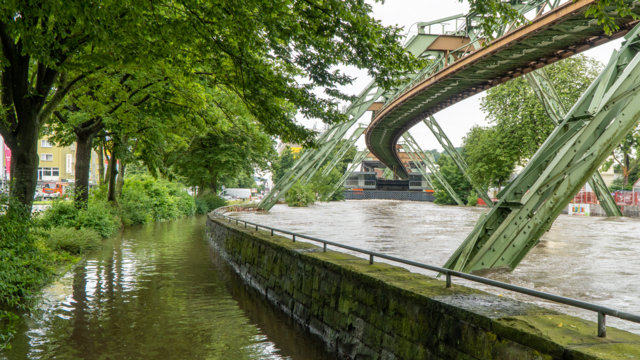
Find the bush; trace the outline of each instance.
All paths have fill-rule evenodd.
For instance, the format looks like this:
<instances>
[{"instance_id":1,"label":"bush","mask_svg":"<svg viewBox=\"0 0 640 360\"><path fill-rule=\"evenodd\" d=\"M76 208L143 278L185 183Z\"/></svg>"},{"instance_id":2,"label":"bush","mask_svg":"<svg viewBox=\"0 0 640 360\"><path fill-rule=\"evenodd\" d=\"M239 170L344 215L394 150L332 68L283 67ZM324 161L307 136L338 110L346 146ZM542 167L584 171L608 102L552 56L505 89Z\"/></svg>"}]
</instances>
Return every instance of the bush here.
<instances>
[{"instance_id":1,"label":"bush","mask_svg":"<svg viewBox=\"0 0 640 360\"><path fill-rule=\"evenodd\" d=\"M106 201L90 201L87 210L80 210L77 217L75 227L79 229L89 229L93 230L101 236L101 237L106 238L112 235L119 227L119 220L111 206Z\"/></svg>"},{"instance_id":2,"label":"bush","mask_svg":"<svg viewBox=\"0 0 640 360\"><path fill-rule=\"evenodd\" d=\"M73 254L80 254L88 250L96 248L100 245L101 236L98 232L91 228L82 228L78 229L71 227L55 227L48 231L47 245L52 249L57 250L63 250Z\"/></svg>"},{"instance_id":3,"label":"bush","mask_svg":"<svg viewBox=\"0 0 640 360\"><path fill-rule=\"evenodd\" d=\"M37 220L37 225L47 229L54 227L66 226L67 227L71 226L75 227L78 214L78 210L71 201L54 200L51 207L44 211Z\"/></svg>"},{"instance_id":4,"label":"bush","mask_svg":"<svg viewBox=\"0 0 640 360\"><path fill-rule=\"evenodd\" d=\"M305 207L315 202L315 195L310 185L303 185L299 182L296 182L287 192L285 196L285 200L288 206L297 207Z\"/></svg>"},{"instance_id":5,"label":"bush","mask_svg":"<svg viewBox=\"0 0 640 360\"><path fill-rule=\"evenodd\" d=\"M144 175L140 176L134 176L130 178L125 182L120 199L120 204L122 221L125 225L138 224L143 224L156 221L170 220L185 216L193 215L196 210L196 204L192 197L185 191L181 185L160 179L155 179L151 176Z\"/></svg>"},{"instance_id":6,"label":"bush","mask_svg":"<svg viewBox=\"0 0 640 360\"><path fill-rule=\"evenodd\" d=\"M470 193L467 197L467 206L476 206L478 202L478 196L472 193Z\"/></svg>"},{"instance_id":7,"label":"bush","mask_svg":"<svg viewBox=\"0 0 640 360\"><path fill-rule=\"evenodd\" d=\"M13 334L20 318L15 312L29 309L34 293L50 279L54 272L54 267L48 249L33 234L33 224L30 220L7 215L0 215L0 222L0 350L6 347Z\"/></svg>"},{"instance_id":8,"label":"bush","mask_svg":"<svg viewBox=\"0 0 640 360\"><path fill-rule=\"evenodd\" d=\"M196 214L206 214L215 209L227 205L227 201L224 199L212 193L207 193L199 196L195 199L196 209Z\"/></svg>"},{"instance_id":9,"label":"bush","mask_svg":"<svg viewBox=\"0 0 640 360\"><path fill-rule=\"evenodd\" d=\"M41 214L37 221L37 225L46 230L56 227L72 227L78 229L88 228L94 230L104 238L111 236L119 227L120 222L114 211L108 203L91 198L87 209L78 210L72 202L57 200L53 202L52 206Z\"/></svg>"}]
</instances>

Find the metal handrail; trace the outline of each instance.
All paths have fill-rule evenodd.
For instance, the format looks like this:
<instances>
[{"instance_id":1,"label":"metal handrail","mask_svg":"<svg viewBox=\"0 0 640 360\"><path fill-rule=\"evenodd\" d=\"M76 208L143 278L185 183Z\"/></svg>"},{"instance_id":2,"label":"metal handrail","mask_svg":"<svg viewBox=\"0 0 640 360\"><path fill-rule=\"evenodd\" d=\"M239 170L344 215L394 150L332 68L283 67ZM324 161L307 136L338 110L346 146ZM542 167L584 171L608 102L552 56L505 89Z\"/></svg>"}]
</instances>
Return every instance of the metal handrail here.
<instances>
[{"instance_id":1,"label":"metal handrail","mask_svg":"<svg viewBox=\"0 0 640 360\"><path fill-rule=\"evenodd\" d=\"M322 239L286 230L276 228L240 219L234 218L221 214L217 210L213 212L216 216L224 218L230 222L234 222L238 225L243 222L245 229L249 225L257 231L261 228L270 231L273 237L275 232L291 235L293 243L298 239L305 239L322 243L323 245L323 252L326 252L328 245L361 253L369 256L369 264L373 264L375 257L440 273L446 276L446 287L451 288L451 278L456 277L504 289L558 303L571 306L582 309L596 312L598 321L598 337L606 337L606 315L637 323L640 323L640 316L576 299L566 297L552 294L502 282L483 277L404 259Z\"/></svg>"}]
</instances>

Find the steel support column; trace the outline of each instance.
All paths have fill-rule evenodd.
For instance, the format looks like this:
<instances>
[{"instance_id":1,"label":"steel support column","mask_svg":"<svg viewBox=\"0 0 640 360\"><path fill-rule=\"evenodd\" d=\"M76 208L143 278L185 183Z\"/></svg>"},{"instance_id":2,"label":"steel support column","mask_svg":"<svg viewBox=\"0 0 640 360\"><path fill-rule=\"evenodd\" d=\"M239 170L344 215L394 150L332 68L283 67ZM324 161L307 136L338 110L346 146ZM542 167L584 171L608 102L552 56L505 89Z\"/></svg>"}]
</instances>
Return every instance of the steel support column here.
<instances>
[{"instance_id":1,"label":"steel support column","mask_svg":"<svg viewBox=\"0 0 640 360\"><path fill-rule=\"evenodd\" d=\"M429 156L423 151L409 132L404 132L403 137L410 150L417 154L420 159L422 160L429 170L434 178L443 186L445 190L452 198L459 205L463 206L465 205L453 188L447 181L441 173L435 162L431 160Z\"/></svg>"},{"instance_id":2,"label":"steel support column","mask_svg":"<svg viewBox=\"0 0 640 360\"><path fill-rule=\"evenodd\" d=\"M592 175L611 152L637 124L640 117L640 26L637 26L628 33L620 51L614 53L608 65L572 108L523 170L499 195L499 201L488 214L480 219L472 232L446 263L447 268L469 272L495 268L514 269L533 246L537 244L542 234L550 228L553 222L575 194Z\"/></svg>"},{"instance_id":3,"label":"steel support column","mask_svg":"<svg viewBox=\"0 0 640 360\"><path fill-rule=\"evenodd\" d=\"M493 202L487 194L487 190L479 186L476 186L468 174L467 169L468 165L463 158L450 141L433 116L429 116L422 119L425 125L429 128L440 144L450 157L472 186L478 195L489 207L493 207Z\"/></svg>"},{"instance_id":4,"label":"steel support column","mask_svg":"<svg viewBox=\"0 0 640 360\"><path fill-rule=\"evenodd\" d=\"M565 115L567 110L549 79L546 69L542 68L538 70L525 75L525 78L533 89L536 95L542 103L550 119L556 126L560 124ZM607 216L611 217L616 216L622 216L621 210L616 204L607 187L600 173L596 171L592 177L588 181L589 185L594 191L601 205Z\"/></svg>"}]
</instances>

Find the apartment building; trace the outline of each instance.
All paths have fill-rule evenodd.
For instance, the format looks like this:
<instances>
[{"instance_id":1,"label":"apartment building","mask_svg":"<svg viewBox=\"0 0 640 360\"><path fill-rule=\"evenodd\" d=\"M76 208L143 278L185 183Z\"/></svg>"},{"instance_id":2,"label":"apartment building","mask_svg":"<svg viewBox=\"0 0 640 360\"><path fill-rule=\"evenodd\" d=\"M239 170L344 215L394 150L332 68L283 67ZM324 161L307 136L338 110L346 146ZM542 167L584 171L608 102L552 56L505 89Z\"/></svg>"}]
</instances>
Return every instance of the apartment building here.
<instances>
[{"instance_id":1,"label":"apartment building","mask_svg":"<svg viewBox=\"0 0 640 360\"><path fill-rule=\"evenodd\" d=\"M68 146L54 146L45 136L39 140L38 145L39 166L38 167L38 183L59 182L74 182L75 176L75 156L76 148L75 144ZM91 185L96 185L98 177L98 165L97 154L92 152L89 181Z\"/></svg>"}]
</instances>

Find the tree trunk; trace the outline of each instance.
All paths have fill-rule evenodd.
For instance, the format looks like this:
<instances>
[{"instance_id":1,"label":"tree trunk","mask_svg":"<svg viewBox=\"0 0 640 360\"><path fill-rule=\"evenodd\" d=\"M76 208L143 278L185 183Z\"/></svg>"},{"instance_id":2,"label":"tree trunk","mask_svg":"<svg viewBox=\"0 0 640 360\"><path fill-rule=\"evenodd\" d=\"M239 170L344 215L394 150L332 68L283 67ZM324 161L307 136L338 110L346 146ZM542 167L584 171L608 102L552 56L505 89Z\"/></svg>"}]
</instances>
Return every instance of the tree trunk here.
<instances>
[{"instance_id":1,"label":"tree trunk","mask_svg":"<svg viewBox=\"0 0 640 360\"><path fill-rule=\"evenodd\" d=\"M77 209L86 209L88 205L88 196L90 167L92 146L94 134L93 132L76 131L76 140L77 144L76 149L75 180L75 193L74 203Z\"/></svg>"},{"instance_id":2,"label":"tree trunk","mask_svg":"<svg viewBox=\"0 0 640 360\"><path fill-rule=\"evenodd\" d=\"M104 157L104 148L102 144L100 144L98 148L98 177L97 181L99 185L101 185L105 183L105 178Z\"/></svg>"},{"instance_id":3,"label":"tree trunk","mask_svg":"<svg viewBox=\"0 0 640 360\"><path fill-rule=\"evenodd\" d=\"M108 187L107 200L113 203L117 203L116 194L115 187L116 189L116 180L118 172L117 167L117 159L114 152L112 152L110 161L109 166L110 170L108 176Z\"/></svg>"},{"instance_id":4,"label":"tree trunk","mask_svg":"<svg viewBox=\"0 0 640 360\"><path fill-rule=\"evenodd\" d=\"M22 131L18 133L14 139L5 139L12 152L12 158L10 170L11 181L10 182L10 194L11 198L9 212L16 215L29 217L30 215L37 183L38 158L37 149L38 133L39 127L36 114L32 114L32 118L27 121L24 117L20 120L30 125L24 127Z\"/></svg>"},{"instance_id":5,"label":"tree trunk","mask_svg":"<svg viewBox=\"0 0 640 360\"><path fill-rule=\"evenodd\" d=\"M124 178L125 174L125 164L123 160L120 160L120 167L117 178L116 187L116 195L118 198L122 194L122 190L125 182Z\"/></svg>"}]
</instances>

